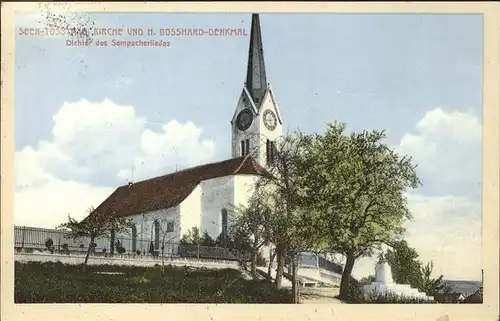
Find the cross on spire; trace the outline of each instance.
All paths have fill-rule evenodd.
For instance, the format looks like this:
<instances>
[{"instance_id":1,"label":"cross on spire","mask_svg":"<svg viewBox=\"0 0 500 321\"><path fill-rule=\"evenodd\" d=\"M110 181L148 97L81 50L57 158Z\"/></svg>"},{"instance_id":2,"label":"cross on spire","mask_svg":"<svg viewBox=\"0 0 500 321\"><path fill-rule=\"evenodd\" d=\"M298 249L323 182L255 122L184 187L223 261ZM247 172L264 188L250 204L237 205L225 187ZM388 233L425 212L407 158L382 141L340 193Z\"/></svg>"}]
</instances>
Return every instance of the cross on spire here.
<instances>
[{"instance_id":1,"label":"cross on spire","mask_svg":"<svg viewBox=\"0 0 500 321\"><path fill-rule=\"evenodd\" d=\"M252 97L257 108L259 108L267 88L267 81L264 61L264 57L261 32L259 16L258 14L252 14L252 20L250 38L248 62L246 83L245 85Z\"/></svg>"}]
</instances>

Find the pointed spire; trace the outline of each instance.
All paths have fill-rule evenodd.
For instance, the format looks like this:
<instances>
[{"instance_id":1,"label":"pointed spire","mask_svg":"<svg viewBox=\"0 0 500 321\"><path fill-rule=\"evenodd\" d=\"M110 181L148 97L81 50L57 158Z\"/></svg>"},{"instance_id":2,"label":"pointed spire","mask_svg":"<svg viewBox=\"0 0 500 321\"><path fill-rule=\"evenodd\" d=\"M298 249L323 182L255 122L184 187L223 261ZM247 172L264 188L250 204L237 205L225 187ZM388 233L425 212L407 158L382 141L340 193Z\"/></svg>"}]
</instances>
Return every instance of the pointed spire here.
<instances>
[{"instance_id":1,"label":"pointed spire","mask_svg":"<svg viewBox=\"0 0 500 321\"><path fill-rule=\"evenodd\" d=\"M259 15L257 14L252 14L252 20L250 38L248 62L247 72L246 87L251 95L257 108L259 108L263 97L267 88L267 81L265 67L261 33Z\"/></svg>"}]
</instances>

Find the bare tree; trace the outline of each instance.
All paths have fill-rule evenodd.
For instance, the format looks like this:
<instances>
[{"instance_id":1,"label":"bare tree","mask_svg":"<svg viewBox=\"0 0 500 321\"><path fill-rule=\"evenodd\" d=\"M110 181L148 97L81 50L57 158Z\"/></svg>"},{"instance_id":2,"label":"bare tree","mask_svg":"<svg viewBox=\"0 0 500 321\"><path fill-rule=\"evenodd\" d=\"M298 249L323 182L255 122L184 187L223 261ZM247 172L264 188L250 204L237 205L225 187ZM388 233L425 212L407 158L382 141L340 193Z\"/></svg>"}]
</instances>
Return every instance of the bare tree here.
<instances>
[{"instance_id":1,"label":"bare tree","mask_svg":"<svg viewBox=\"0 0 500 321\"><path fill-rule=\"evenodd\" d=\"M166 218L159 219L161 223L160 226L161 246L162 269L162 273L164 273L165 257L165 245L173 244L172 241L177 240L180 242L180 234L175 233L180 231L179 225L180 221L179 216L177 218L173 221ZM171 257L171 259L173 255L173 251ZM163 226L166 225L166 227Z\"/></svg>"},{"instance_id":2,"label":"bare tree","mask_svg":"<svg viewBox=\"0 0 500 321\"><path fill-rule=\"evenodd\" d=\"M83 266L83 271L85 271L90 253L96 239L100 237L111 237L111 234L125 232L131 225L130 220L121 217L114 213L104 213L96 211L93 207L88 210L89 215L81 221L77 221L77 220L68 215L68 221L59 225L57 228L60 229L68 230L68 233L65 237L73 239L77 239L85 237L88 237L90 240Z\"/></svg>"}]
</instances>

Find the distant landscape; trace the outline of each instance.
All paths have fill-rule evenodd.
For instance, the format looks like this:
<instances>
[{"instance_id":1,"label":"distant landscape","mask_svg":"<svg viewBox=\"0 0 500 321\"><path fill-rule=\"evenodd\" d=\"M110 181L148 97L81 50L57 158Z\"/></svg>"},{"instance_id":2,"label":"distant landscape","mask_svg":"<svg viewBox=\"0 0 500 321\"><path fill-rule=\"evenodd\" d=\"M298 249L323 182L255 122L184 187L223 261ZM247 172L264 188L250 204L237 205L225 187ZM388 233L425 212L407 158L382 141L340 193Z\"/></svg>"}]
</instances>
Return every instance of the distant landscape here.
<instances>
[{"instance_id":1,"label":"distant landscape","mask_svg":"<svg viewBox=\"0 0 500 321\"><path fill-rule=\"evenodd\" d=\"M442 280L446 283L451 286L453 292L461 293L466 294L471 294L475 292L481 285L481 281L463 280Z\"/></svg>"}]
</instances>

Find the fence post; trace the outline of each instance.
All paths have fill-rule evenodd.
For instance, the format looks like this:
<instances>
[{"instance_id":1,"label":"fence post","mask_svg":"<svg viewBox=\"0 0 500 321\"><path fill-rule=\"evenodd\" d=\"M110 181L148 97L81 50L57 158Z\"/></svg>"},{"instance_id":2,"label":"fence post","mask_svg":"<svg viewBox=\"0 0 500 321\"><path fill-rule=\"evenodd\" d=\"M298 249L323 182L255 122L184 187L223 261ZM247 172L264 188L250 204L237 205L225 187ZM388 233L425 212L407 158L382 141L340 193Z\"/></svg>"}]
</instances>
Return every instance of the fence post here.
<instances>
[{"instance_id":1,"label":"fence post","mask_svg":"<svg viewBox=\"0 0 500 321\"><path fill-rule=\"evenodd\" d=\"M25 229L26 228L22 227L22 244L21 248L24 249L25 232Z\"/></svg>"}]
</instances>

